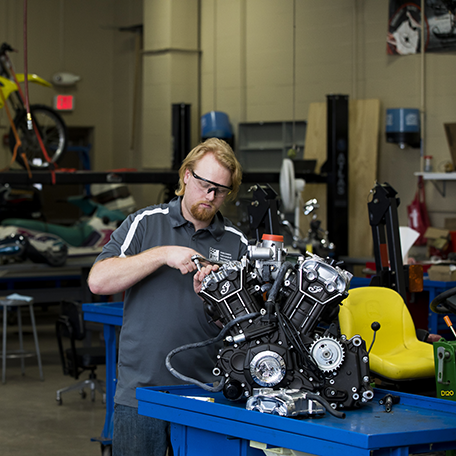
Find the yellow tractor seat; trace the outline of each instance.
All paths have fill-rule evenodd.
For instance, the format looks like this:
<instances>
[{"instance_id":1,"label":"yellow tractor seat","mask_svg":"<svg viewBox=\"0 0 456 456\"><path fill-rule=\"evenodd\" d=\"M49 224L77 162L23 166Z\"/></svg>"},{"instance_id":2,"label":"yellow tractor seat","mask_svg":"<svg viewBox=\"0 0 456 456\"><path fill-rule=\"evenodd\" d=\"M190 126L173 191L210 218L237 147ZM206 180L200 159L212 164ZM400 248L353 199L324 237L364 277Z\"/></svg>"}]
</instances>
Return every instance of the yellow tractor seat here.
<instances>
[{"instance_id":1,"label":"yellow tractor seat","mask_svg":"<svg viewBox=\"0 0 456 456\"><path fill-rule=\"evenodd\" d=\"M399 381L421 379L435 377L433 345L417 339L415 326L408 309L401 296L394 290L387 288L370 286L357 288L350 290L349 295L342 303L339 315L340 331L349 338L358 334L365 340L368 349L374 337L374 332L371 327L373 322L377 322L381 325L369 356L370 371L394 382Z\"/></svg>"}]
</instances>

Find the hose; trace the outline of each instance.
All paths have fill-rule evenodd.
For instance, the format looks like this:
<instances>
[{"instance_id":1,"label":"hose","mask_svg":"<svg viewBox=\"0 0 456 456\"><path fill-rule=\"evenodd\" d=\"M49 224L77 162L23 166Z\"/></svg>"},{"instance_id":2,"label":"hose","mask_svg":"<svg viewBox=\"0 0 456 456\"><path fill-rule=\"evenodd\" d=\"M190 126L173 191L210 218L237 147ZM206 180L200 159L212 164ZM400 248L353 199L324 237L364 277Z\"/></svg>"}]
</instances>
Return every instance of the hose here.
<instances>
[{"instance_id":1,"label":"hose","mask_svg":"<svg viewBox=\"0 0 456 456\"><path fill-rule=\"evenodd\" d=\"M307 392L306 394L306 398L313 400L317 402L323 406L329 414L330 414L337 418L344 419L346 416L344 412L341 412L332 408L328 401L321 396L317 394Z\"/></svg>"},{"instance_id":2,"label":"hose","mask_svg":"<svg viewBox=\"0 0 456 456\"><path fill-rule=\"evenodd\" d=\"M283 280L288 269L293 268L293 266L290 262L286 261L281 265L281 266L278 273L273 285L271 287L267 301L274 303L281 286L282 286Z\"/></svg>"},{"instance_id":3,"label":"hose","mask_svg":"<svg viewBox=\"0 0 456 456\"><path fill-rule=\"evenodd\" d=\"M171 358L178 353L191 349L204 347L215 343L223 339L228 331L235 325L249 319L253 319L261 315L257 312L241 316L229 322L220 332L216 337L200 342L188 344L177 348L171 351L167 356L165 360L165 364L168 370L172 375L180 380L194 384L209 392L218 392L223 389L225 382L225 378L224 376L217 387L213 387L190 377L185 376L172 367L171 362Z\"/></svg>"},{"instance_id":4,"label":"hose","mask_svg":"<svg viewBox=\"0 0 456 456\"><path fill-rule=\"evenodd\" d=\"M28 78L28 61L27 54L28 50L27 41L27 0L24 0L24 13L23 22L24 30L23 28L24 48L24 76L25 98L25 102L27 125L27 129L32 130L33 128L29 101Z\"/></svg>"}]
</instances>

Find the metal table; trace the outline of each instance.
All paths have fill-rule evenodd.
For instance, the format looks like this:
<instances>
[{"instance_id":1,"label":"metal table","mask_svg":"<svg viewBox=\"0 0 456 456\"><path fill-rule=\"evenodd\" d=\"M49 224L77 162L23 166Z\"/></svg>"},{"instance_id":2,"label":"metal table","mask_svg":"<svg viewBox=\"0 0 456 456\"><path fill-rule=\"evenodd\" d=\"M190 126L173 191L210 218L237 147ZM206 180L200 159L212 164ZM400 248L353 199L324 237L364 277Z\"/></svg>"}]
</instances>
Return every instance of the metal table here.
<instances>
[{"instance_id":1,"label":"metal table","mask_svg":"<svg viewBox=\"0 0 456 456\"><path fill-rule=\"evenodd\" d=\"M82 309L84 313L84 320L103 324L104 336L106 347L106 413L104 426L100 437L92 438L93 441L99 441L104 446L112 445L114 403L114 397L117 379L116 376L116 352L117 348L116 339L116 326L121 326L123 318L123 301L109 303L97 303L83 304Z\"/></svg>"},{"instance_id":2,"label":"metal table","mask_svg":"<svg viewBox=\"0 0 456 456\"><path fill-rule=\"evenodd\" d=\"M267 449L284 448L321 456L337 455L366 456L403 456L415 453L456 449L456 402L402 393L392 393L400 395L400 403L393 406L393 411L389 413L377 402L389 391L376 389L374 400L361 409L348 411L345 421L327 414L323 417L298 419L276 416L245 410L245 404L229 402L221 393L209 393L197 387L187 386L147 387L137 389L140 414L166 420L172 423L172 439L174 454L193 456L200 456L216 454L220 456L256 456L264 453L249 446L249 441L262 442ZM212 397L214 402L204 402L193 397ZM278 454L293 454L285 452Z\"/></svg>"},{"instance_id":3,"label":"metal table","mask_svg":"<svg viewBox=\"0 0 456 456\"><path fill-rule=\"evenodd\" d=\"M29 296L33 297L35 304L42 304L57 303L63 300L74 299L79 299L83 302L89 302L93 299L87 284L87 277L91 267L98 253L79 257L69 257L64 265L60 267L53 267L45 263L35 263L28 261L4 265L0 265L0 286L4 294L9 294L14 292L27 294Z\"/></svg>"}]
</instances>

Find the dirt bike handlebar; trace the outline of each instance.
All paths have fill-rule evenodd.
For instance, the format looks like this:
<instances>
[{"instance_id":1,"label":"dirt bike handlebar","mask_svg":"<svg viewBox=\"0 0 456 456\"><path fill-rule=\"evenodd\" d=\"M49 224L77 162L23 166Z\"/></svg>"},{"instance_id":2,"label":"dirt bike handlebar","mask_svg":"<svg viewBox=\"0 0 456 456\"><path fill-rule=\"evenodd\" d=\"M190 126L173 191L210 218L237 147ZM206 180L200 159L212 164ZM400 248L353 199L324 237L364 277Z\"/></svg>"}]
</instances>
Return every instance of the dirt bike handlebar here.
<instances>
[{"instance_id":1,"label":"dirt bike handlebar","mask_svg":"<svg viewBox=\"0 0 456 456\"><path fill-rule=\"evenodd\" d=\"M12 46L5 42L0 46L0 54L6 54L6 52L17 52L17 50L13 49Z\"/></svg>"}]
</instances>

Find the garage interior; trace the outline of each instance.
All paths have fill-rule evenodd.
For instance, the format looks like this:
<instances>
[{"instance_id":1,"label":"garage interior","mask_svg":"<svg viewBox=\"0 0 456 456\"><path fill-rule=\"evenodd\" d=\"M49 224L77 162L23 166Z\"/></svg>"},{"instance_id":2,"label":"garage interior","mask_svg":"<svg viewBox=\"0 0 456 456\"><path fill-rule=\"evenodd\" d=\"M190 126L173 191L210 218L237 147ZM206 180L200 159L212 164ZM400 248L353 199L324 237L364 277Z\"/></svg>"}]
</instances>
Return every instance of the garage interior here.
<instances>
[{"instance_id":1,"label":"garage interior","mask_svg":"<svg viewBox=\"0 0 456 456\"><path fill-rule=\"evenodd\" d=\"M41 380L36 355L25 359L25 374L21 370L21 359L7 359L0 411L0 451L2 455L40 454L110 454L110 440L98 440L106 425L106 406L100 393L82 398L77 389L62 394L62 402L56 401L56 391L88 377L87 370L77 380L63 373L55 327L65 302L89 303L122 302L123 295L97 297L89 292L86 281L90 268L102 247L124 216L146 206L168 202L173 197L180 162L202 139L220 134L232 147L244 170L244 179L237 200L222 207L223 213L251 239L256 235L249 216L254 184L268 186L281 205L281 230L289 251L311 250L332 259L353 274L351 289L374 285L394 289L405 300L415 327L453 342L456 333L429 304L438 296L456 286L456 184L455 108L456 88L452 81L456 70L453 2L430 0L409 2L410 12L424 7L433 15L423 30L415 27L413 37L438 40L441 48L402 55L393 51L391 33L395 10L400 10L406 2L391 0L143 0L36 0L32 1L0 0L0 43L8 43L13 49L7 53L17 74L35 74L51 84L45 85L29 79L27 90L31 105L51 107L66 125L66 148L56 165L32 163L30 169L18 158L12 162L14 140L7 108L0 109L0 259L0 302L32 297L43 375ZM110 212L92 245L86 237L67 246L59 264L1 251L2 240L11 234L3 220L24 218L43 227L62 226L61 235L80 236L80 229L101 205ZM424 189L428 219L420 241L409 241L410 209L420 188ZM8 330L0 329L10 351L20 349L17 307L11 302L6 313ZM106 347L103 321L87 321L87 333L77 346ZM419 129L411 131L391 131L389 122L395 116L414 115ZM22 308L24 346L34 352L33 322L26 306ZM415 450L423 454L443 454L454 450L439 446L440 435ZM414 270L425 285L412 290L412 280L396 277ZM436 394L423 384L409 393L429 397ZM98 379L106 378L107 368L101 363L95 372ZM446 315L456 321L450 304Z\"/></svg>"}]
</instances>

